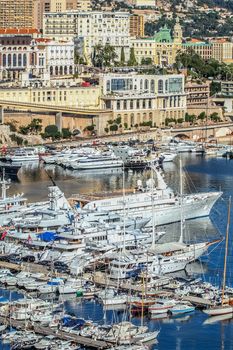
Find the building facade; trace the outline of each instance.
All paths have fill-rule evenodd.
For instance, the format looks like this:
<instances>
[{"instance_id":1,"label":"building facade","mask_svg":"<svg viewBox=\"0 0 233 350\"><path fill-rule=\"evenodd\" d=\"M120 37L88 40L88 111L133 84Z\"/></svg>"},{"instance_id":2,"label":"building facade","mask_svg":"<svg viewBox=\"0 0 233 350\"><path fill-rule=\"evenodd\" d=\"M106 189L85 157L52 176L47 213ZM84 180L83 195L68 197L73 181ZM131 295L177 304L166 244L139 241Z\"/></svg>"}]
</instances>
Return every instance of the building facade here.
<instances>
[{"instance_id":1,"label":"building facade","mask_svg":"<svg viewBox=\"0 0 233 350\"><path fill-rule=\"evenodd\" d=\"M34 0L0 0L0 28L33 28L34 20L33 16L34 10Z\"/></svg>"},{"instance_id":2,"label":"building facade","mask_svg":"<svg viewBox=\"0 0 233 350\"><path fill-rule=\"evenodd\" d=\"M135 56L138 63L140 63L145 59L151 59L151 63L161 67L165 66L169 66L174 65L177 53L181 49L182 41L182 30L178 20L174 28L173 37L171 35L171 30L164 26L159 32L155 33L154 37L146 38L139 38L131 40L132 46L134 49Z\"/></svg>"},{"instance_id":3,"label":"building facade","mask_svg":"<svg viewBox=\"0 0 233 350\"><path fill-rule=\"evenodd\" d=\"M191 108L197 106L207 107L210 95L210 83L211 82L208 81L204 82L199 82L201 83L193 82L187 82L185 85L185 91L187 95L187 108Z\"/></svg>"},{"instance_id":4,"label":"building facade","mask_svg":"<svg viewBox=\"0 0 233 350\"><path fill-rule=\"evenodd\" d=\"M133 37L144 37L144 16L142 15L138 15L134 14L130 16L130 36Z\"/></svg>"},{"instance_id":5,"label":"building facade","mask_svg":"<svg viewBox=\"0 0 233 350\"><path fill-rule=\"evenodd\" d=\"M129 56L130 44L129 32L130 14L126 12L111 12L91 11L93 12L85 11L82 12L78 11L67 11L60 13L49 13L44 15L44 36L52 38L69 39L75 36L78 38L83 40L86 52L85 52L89 57L93 54L95 46L99 44L103 46L107 44L114 46L116 53L120 56L121 49L123 46L125 50L126 60Z\"/></svg>"},{"instance_id":6,"label":"building facade","mask_svg":"<svg viewBox=\"0 0 233 350\"><path fill-rule=\"evenodd\" d=\"M50 73L51 78L53 76L73 75L75 71L74 54L74 41L55 41L47 39L40 38L36 40L38 49L45 51L46 69Z\"/></svg>"},{"instance_id":7,"label":"building facade","mask_svg":"<svg viewBox=\"0 0 233 350\"><path fill-rule=\"evenodd\" d=\"M45 50L38 47L35 40L29 35L13 35L11 36L4 36L0 37L0 79L14 80L19 78L19 73L26 70L34 74L38 75L42 74L46 68L46 55Z\"/></svg>"},{"instance_id":8,"label":"building facade","mask_svg":"<svg viewBox=\"0 0 233 350\"><path fill-rule=\"evenodd\" d=\"M112 110L113 120L120 117L122 122L123 127L128 128L137 127L149 122L151 126L161 126L165 124L165 118L183 118L186 112L186 95L184 89L184 75L138 75L134 73L130 74L106 74L100 77L102 108Z\"/></svg>"}]
</instances>

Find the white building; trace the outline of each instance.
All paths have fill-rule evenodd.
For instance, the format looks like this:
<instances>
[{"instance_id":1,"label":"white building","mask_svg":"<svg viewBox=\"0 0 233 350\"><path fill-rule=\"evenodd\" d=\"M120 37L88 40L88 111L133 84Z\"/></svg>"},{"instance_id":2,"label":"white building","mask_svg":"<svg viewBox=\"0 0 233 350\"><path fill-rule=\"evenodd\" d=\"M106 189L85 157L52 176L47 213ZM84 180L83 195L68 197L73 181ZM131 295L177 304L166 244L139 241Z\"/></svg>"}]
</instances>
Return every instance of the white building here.
<instances>
[{"instance_id":1,"label":"white building","mask_svg":"<svg viewBox=\"0 0 233 350\"><path fill-rule=\"evenodd\" d=\"M75 36L84 41L86 52L90 57L93 52L94 46L98 44L104 45L108 44L114 46L119 56L122 47L124 47L126 60L129 58L130 38L129 29L130 31L130 14L126 12L107 12L95 11L91 12L85 11L65 11L67 12L55 13L44 13L44 37L68 39Z\"/></svg>"},{"instance_id":2,"label":"white building","mask_svg":"<svg viewBox=\"0 0 233 350\"><path fill-rule=\"evenodd\" d=\"M46 55L46 67L51 76L60 75L60 76L70 74L74 74L75 70L74 53L74 41L58 41L46 39L36 39L39 46L45 49Z\"/></svg>"},{"instance_id":3,"label":"white building","mask_svg":"<svg viewBox=\"0 0 233 350\"><path fill-rule=\"evenodd\" d=\"M146 122L153 126L161 126L165 124L165 118L173 118L175 119L184 118L187 109L186 102L186 95L184 89L184 75L180 74L172 75L144 75L133 73L128 74L105 74L101 76L100 83L102 90L102 108L108 109L113 111L113 119L121 118L122 125L127 125L127 127L135 127L135 125L141 125Z\"/></svg>"}]
</instances>

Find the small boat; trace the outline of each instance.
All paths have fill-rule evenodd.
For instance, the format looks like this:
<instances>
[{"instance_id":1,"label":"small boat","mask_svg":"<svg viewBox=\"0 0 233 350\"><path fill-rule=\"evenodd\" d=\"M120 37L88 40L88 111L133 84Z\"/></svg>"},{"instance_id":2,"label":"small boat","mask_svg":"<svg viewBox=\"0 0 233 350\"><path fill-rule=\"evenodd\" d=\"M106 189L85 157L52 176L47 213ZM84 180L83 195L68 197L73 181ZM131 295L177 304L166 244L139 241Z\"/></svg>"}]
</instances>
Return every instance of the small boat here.
<instances>
[{"instance_id":1,"label":"small boat","mask_svg":"<svg viewBox=\"0 0 233 350\"><path fill-rule=\"evenodd\" d=\"M176 304L175 306L168 310L170 311L167 311L173 315L178 315L188 313L195 311L195 307L187 304Z\"/></svg>"},{"instance_id":2,"label":"small boat","mask_svg":"<svg viewBox=\"0 0 233 350\"><path fill-rule=\"evenodd\" d=\"M0 326L0 332L3 332L5 329L6 331L7 325L3 324L1 325Z\"/></svg>"},{"instance_id":3,"label":"small boat","mask_svg":"<svg viewBox=\"0 0 233 350\"><path fill-rule=\"evenodd\" d=\"M138 343L145 343L154 341L157 337L160 331L158 330L159 331L150 332L146 332L139 335L137 335L133 338L133 342Z\"/></svg>"},{"instance_id":4,"label":"small boat","mask_svg":"<svg viewBox=\"0 0 233 350\"><path fill-rule=\"evenodd\" d=\"M171 300L167 299L169 300L158 300L157 303L153 304L154 305L149 306L148 311L150 314L152 316L160 314L164 314L165 313L176 305L178 303L174 300Z\"/></svg>"}]
</instances>

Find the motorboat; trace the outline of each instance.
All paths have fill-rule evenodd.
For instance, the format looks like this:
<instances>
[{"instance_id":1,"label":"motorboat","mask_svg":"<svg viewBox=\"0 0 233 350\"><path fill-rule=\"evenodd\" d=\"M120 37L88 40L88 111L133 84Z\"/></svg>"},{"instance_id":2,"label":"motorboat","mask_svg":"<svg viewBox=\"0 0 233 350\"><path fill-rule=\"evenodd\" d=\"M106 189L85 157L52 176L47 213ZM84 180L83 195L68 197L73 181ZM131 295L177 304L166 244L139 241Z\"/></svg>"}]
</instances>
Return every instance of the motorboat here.
<instances>
[{"instance_id":1,"label":"motorboat","mask_svg":"<svg viewBox=\"0 0 233 350\"><path fill-rule=\"evenodd\" d=\"M17 150L12 154L10 154L5 158L11 162L20 163L35 161L39 161L39 154L37 149L27 147L29 148L24 148Z\"/></svg>"},{"instance_id":2,"label":"motorboat","mask_svg":"<svg viewBox=\"0 0 233 350\"><path fill-rule=\"evenodd\" d=\"M111 168L122 167L123 165L123 161L111 153L110 155L109 155L89 156L85 158L85 157L81 159L76 163L78 164L73 164L72 168L76 170L80 170L97 169L102 169Z\"/></svg>"},{"instance_id":3,"label":"motorboat","mask_svg":"<svg viewBox=\"0 0 233 350\"><path fill-rule=\"evenodd\" d=\"M150 306L149 305L148 311L152 317L155 315L166 313L177 304L177 301L168 299L158 299L156 303Z\"/></svg>"},{"instance_id":4,"label":"motorboat","mask_svg":"<svg viewBox=\"0 0 233 350\"><path fill-rule=\"evenodd\" d=\"M170 308L168 312L172 314L173 316L178 315L189 313L195 311L195 307L191 305L179 303L176 304L176 305L171 308Z\"/></svg>"}]
</instances>

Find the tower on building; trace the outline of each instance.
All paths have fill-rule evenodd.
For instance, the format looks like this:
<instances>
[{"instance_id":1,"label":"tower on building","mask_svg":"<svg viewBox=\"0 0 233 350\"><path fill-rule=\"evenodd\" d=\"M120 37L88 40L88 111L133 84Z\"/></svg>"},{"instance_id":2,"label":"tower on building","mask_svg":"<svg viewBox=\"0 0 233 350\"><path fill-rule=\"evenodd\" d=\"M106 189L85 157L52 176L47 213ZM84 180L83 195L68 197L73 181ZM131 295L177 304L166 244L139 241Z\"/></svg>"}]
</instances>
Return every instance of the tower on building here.
<instances>
[{"instance_id":1,"label":"tower on building","mask_svg":"<svg viewBox=\"0 0 233 350\"><path fill-rule=\"evenodd\" d=\"M173 35L174 39L174 43L181 44L182 42L183 33L182 28L179 21L179 20L178 16L176 19L176 23L174 27Z\"/></svg>"}]
</instances>

